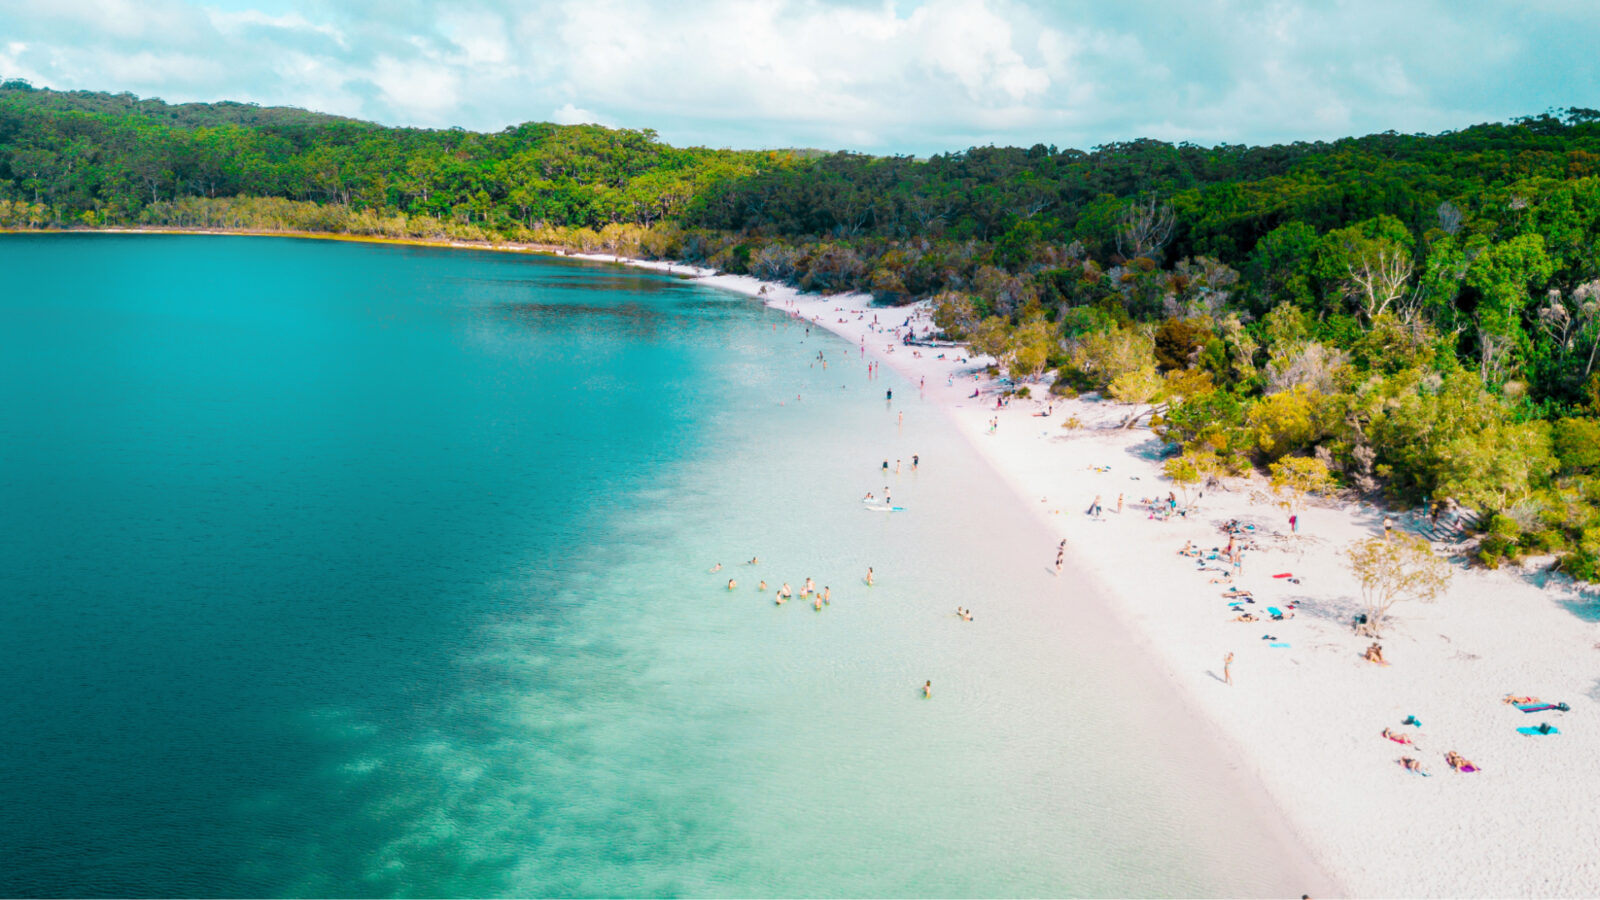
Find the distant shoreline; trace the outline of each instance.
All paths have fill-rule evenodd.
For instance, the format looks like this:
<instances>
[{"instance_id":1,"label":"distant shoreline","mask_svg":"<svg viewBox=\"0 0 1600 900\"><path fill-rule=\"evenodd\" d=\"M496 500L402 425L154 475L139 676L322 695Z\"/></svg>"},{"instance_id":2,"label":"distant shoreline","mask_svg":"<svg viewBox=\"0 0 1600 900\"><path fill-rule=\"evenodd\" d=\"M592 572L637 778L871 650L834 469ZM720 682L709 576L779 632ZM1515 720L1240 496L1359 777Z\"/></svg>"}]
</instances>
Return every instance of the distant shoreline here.
<instances>
[{"instance_id":1,"label":"distant shoreline","mask_svg":"<svg viewBox=\"0 0 1600 900\"><path fill-rule=\"evenodd\" d=\"M559 246L516 242L480 242L438 238L401 238L325 232L243 229L221 229L146 227L85 227L33 229L0 228L0 234L150 234L274 237L337 241L355 243L418 246L560 256L572 256L571 252Z\"/></svg>"}]
</instances>

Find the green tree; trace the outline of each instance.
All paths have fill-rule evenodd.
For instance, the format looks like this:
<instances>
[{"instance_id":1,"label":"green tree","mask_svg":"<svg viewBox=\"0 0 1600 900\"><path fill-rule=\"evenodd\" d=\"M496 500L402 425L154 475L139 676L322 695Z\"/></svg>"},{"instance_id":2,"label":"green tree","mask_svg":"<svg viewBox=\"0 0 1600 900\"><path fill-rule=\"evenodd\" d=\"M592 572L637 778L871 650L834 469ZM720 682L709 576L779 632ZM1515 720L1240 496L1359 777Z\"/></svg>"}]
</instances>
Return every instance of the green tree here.
<instances>
[{"instance_id":1,"label":"green tree","mask_svg":"<svg viewBox=\"0 0 1600 900\"><path fill-rule=\"evenodd\" d=\"M1426 540L1413 535L1400 533L1387 540L1374 538L1352 544L1345 552L1352 572L1360 584L1366 615L1366 631L1373 636L1380 636L1393 606L1403 600L1433 601L1443 594L1449 585L1451 571L1446 563L1434 555Z\"/></svg>"},{"instance_id":2,"label":"green tree","mask_svg":"<svg viewBox=\"0 0 1600 900\"><path fill-rule=\"evenodd\" d=\"M1524 312L1530 298L1530 288L1541 288L1554 271L1539 234L1526 234L1505 242L1483 246L1469 264L1465 278L1466 286L1475 289L1480 295L1476 317L1478 334L1480 375L1489 384L1500 384L1526 350L1528 339L1522 324Z\"/></svg>"},{"instance_id":3,"label":"green tree","mask_svg":"<svg viewBox=\"0 0 1600 900\"><path fill-rule=\"evenodd\" d=\"M1326 464L1316 457L1287 457L1269 464L1271 486L1280 506L1292 514L1297 515L1305 510L1308 495L1326 493L1332 489L1334 483Z\"/></svg>"}]
</instances>

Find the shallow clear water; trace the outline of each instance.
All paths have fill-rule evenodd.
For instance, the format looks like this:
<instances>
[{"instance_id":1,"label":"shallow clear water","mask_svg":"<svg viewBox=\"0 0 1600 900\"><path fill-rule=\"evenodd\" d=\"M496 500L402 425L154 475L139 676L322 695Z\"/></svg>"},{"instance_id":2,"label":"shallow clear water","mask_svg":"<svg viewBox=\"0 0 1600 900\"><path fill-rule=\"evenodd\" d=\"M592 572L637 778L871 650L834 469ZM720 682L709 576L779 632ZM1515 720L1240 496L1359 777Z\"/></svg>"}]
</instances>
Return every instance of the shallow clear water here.
<instances>
[{"instance_id":1,"label":"shallow clear water","mask_svg":"<svg viewBox=\"0 0 1600 900\"><path fill-rule=\"evenodd\" d=\"M0 755L0 895L470 895L969 896L1293 893L1273 830L1191 734L1164 681L1073 586L1055 578L1023 511L949 426L893 375L869 381L857 349L748 300L660 275L568 261L296 240L87 235L1 238L0 540L0 690L8 704ZM823 612L755 590L811 576L834 593ZM904 513L870 512L858 500L889 482Z\"/></svg>"}]
</instances>

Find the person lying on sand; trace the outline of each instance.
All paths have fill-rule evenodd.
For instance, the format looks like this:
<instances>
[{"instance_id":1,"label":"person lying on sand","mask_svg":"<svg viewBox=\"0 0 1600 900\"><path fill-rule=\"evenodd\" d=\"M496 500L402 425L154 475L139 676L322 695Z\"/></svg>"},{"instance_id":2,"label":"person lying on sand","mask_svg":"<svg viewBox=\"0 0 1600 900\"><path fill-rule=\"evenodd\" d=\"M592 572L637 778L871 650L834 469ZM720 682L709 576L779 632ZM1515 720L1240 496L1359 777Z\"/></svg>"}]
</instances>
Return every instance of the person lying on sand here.
<instances>
[{"instance_id":1,"label":"person lying on sand","mask_svg":"<svg viewBox=\"0 0 1600 900\"><path fill-rule=\"evenodd\" d=\"M1393 732L1391 728L1386 727L1382 732L1382 736L1397 743L1408 746L1416 746L1412 737L1407 734Z\"/></svg>"},{"instance_id":2,"label":"person lying on sand","mask_svg":"<svg viewBox=\"0 0 1600 900\"><path fill-rule=\"evenodd\" d=\"M1256 617L1251 612L1242 612L1231 621L1240 622L1252 622L1256 621Z\"/></svg>"},{"instance_id":3,"label":"person lying on sand","mask_svg":"<svg viewBox=\"0 0 1600 900\"><path fill-rule=\"evenodd\" d=\"M1381 645L1375 642L1368 647L1364 653L1364 659L1367 661L1382 664L1388 664L1384 658Z\"/></svg>"},{"instance_id":4,"label":"person lying on sand","mask_svg":"<svg viewBox=\"0 0 1600 900\"><path fill-rule=\"evenodd\" d=\"M1184 547L1178 551L1178 555L1183 555L1189 557L1199 557L1203 552L1193 547L1192 541L1186 541Z\"/></svg>"},{"instance_id":5,"label":"person lying on sand","mask_svg":"<svg viewBox=\"0 0 1600 900\"><path fill-rule=\"evenodd\" d=\"M1527 696L1520 696L1512 694L1507 694L1502 701L1507 704L1520 705L1536 704L1540 702L1537 697Z\"/></svg>"},{"instance_id":6,"label":"person lying on sand","mask_svg":"<svg viewBox=\"0 0 1600 900\"><path fill-rule=\"evenodd\" d=\"M1409 757L1403 757L1398 761L1406 770L1423 775L1429 775L1423 769L1419 760Z\"/></svg>"},{"instance_id":7,"label":"person lying on sand","mask_svg":"<svg viewBox=\"0 0 1600 900\"><path fill-rule=\"evenodd\" d=\"M1233 588L1228 591L1223 593L1222 596L1229 599L1234 599L1249 598L1253 596L1250 592Z\"/></svg>"},{"instance_id":8,"label":"person lying on sand","mask_svg":"<svg viewBox=\"0 0 1600 900\"><path fill-rule=\"evenodd\" d=\"M1461 756L1460 754L1453 750L1446 753L1446 761L1453 770L1465 773L1471 773L1481 771L1475 764Z\"/></svg>"}]
</instances>

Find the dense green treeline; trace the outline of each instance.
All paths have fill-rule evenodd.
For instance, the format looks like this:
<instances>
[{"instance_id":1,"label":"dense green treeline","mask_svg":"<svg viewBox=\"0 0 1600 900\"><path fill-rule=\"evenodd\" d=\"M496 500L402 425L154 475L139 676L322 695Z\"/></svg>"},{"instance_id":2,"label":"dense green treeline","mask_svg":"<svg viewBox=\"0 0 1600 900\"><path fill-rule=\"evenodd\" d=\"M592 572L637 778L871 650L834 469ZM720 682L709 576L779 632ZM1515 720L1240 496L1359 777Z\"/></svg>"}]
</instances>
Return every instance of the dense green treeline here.
<instances>
[{"instance_id":1,"label":"dense green treeline","mask_svg":"<svg viewBox=\"0 0 1600 900\"><path fill-rule=\"evenodd\" d=\"M981 147L927 158L670 148L650 132L530 123L492 134L385 127L294 110L264 110L240 104L168 105L121 95L48 92L13 82L0 87L0 228L135 224L536 242L627 254L685 259L820 291L867 290L890 302L935 297L936 321L1022 378L1054 371L1056 391L1100 390L1131 404L1181 450L1170 469L1185 482L1224 472L1266 471L1291 497L1337 485L1410 503L1448 501L1486 513L1485 563L1528 552L1556 552L1574 575L1600 576L1600 112L1579 108L1432 136L1391 134L1267 147L1172 145L1147 139L1080 150Z\"/></svg>"},{"instance_id":2,"label":"dense green treeline","mask_svg":"<svg viewBox=\"0 0 1600 900\"><path fill-rule=\"evenodd\" d=\"M117 113L115 103L63 102L64 95L8 82L0 91L0 197L28 205L23 224L137 223L148 209L190 198L270 197L335 206L386 217L405 216L472 226L488 236L539 223L594 227L621 221L646 225L674 216L704 186L791 162L788 154L673 148L657 141L653 132L530 123L488 135L456 130L401 129L302 113L266 115L262 124L240 124L229 114L204 115L188 104L182 116L149 115L142 100Z\"/></svg>"}]
</instances>

